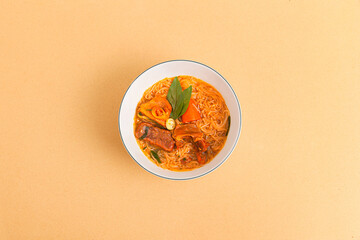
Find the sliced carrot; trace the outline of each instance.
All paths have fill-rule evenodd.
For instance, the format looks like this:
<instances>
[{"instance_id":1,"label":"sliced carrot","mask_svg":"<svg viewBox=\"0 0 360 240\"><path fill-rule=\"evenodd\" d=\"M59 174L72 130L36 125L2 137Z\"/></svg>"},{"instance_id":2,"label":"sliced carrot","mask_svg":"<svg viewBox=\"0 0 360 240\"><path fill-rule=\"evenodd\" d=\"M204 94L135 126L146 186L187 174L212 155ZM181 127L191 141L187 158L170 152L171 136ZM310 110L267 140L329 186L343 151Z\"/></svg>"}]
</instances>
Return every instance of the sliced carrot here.
<instances>
[{"instance_id":1,"label":"sliced carrot","mask_svg":"<svg viewBox=\"0 0 360 240\"><path fill-rule=\"evenodd\" d=\"M182 122L186 123L197 120L201 119L201 116L199 110L197 109L195 101L192 99L190 99L189 105L187 110L182 116Z\"/></svg>"},{"instance_id":2,"label":"sliced carrot","mask_svg":"<svg viewBox=\"0 0 360 240\"><path fill-rule=\"evenodd\" d=\"M152 120L153 120L158 123L164 127L166 126L166 121L169 117L172 110L172 108L170 104L166 98L160 97L154 97L154 98L148 102L141 105L140 108L140 112Z\"/></svg>"},{"instance_id":3,"label":"sliced carrot","mask_svg":"<svg viewBox=\"0 0 360 240\"><path fill-rule=\"evenodd\" d=\"M155 106L152 110L152 114L155 118L162 119L167 119L168 117L164 110L164 109L161 108L156 106L156 108Z\"/></svg>"}]
</instances>

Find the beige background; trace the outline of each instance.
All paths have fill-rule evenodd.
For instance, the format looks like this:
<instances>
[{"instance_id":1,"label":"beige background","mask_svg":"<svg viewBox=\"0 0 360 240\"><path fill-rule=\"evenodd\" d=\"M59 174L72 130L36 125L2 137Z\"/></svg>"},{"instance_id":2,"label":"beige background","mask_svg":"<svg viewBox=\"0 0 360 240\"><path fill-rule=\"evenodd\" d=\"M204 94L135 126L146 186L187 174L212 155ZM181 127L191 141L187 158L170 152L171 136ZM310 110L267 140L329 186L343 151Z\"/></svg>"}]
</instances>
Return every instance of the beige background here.
<instances>
[{"instance_id":1,"label":"beige background","mask_svg":"<svg viewBox=\"0 0 360 240\"><path fill-rule=\"evenodd\" d=\"M0 1L0 239L176 239L183 239L338 240L360 240L360 2L356 0L323 1L180 1L54 1ZM196 180L179 182L161 179L146 172L134 162L126 152L120 139L117 124L118 110L123 94L133 79L148 67L169 59L192 59L213 67L225 76L233 86L239 98L243 113L243 125L240 140L233 154L223 166L211 174Z\"/></svg>"}]
</instances>

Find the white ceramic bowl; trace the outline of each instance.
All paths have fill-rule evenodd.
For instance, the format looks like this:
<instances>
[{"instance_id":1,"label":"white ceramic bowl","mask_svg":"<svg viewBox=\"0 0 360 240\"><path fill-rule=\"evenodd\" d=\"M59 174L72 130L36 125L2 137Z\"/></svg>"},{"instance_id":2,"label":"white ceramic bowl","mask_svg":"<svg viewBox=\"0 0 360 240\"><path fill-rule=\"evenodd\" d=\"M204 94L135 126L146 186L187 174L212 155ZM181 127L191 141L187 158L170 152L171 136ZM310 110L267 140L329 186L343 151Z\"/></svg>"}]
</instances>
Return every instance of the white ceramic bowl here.
<instances>
[{"instance_id":1,"label":"white ceramic bowl","mask_svg":"<svg viewBox=\"0 0 360 240\"><path fill-rule=\"evenodd\" d=\"M158 64L146 70L135 79L126 91L121 104L119 114L119 128L121 137L125 147L130 155L139 165L152 174L168 179L177 180L184 180L196 178L205 175L209 173L218 167L227 159L234 149L239 138L241 126L241 111L239 102L234 91L228 82L217 72L213 69L201 63L187 60L173 60ZM227 140L223 148L210 163L191 171L179 172L162 169L147 158L140 149L135 139L133 127L135 111L137 104L140 100L145 90L158 81L168 77L173 77L180 75L188 75L196 77L214 86L222 95L230 111L231 119L231 125Z\"/></svg>"}]
</instances>

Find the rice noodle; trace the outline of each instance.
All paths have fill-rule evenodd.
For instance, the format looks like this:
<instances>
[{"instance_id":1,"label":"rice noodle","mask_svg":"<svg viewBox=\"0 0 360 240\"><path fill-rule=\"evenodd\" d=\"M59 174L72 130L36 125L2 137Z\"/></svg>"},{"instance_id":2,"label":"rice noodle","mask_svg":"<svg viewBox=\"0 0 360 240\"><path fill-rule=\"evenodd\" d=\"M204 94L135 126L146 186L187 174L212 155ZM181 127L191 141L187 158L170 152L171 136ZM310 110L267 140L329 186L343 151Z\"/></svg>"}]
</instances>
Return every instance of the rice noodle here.
<instances>
[{"instance_id":1,"label":"rice noodle","mask_svg":"<svg viewBox=\"0 0 360 240\"><path fill-rule=\"evenodd\" d=\"M210 145L207 154L208 159L207 163L211 161L215 156L223 147L227 138L226 133L229 127L227 123L230 113L222 96L213 86L201 80L191 76L179 76L178 78L183 89L184 89L192 85L192 97L195 101L201 114L201 119L195 122L197 126L204 134L205 139ZM197 160L193 143L187 143L183 146L175 149L171 152L167 152L154 146L143 140L136 139L141 149L149 159L150 159L156 164L163 168L175 171L182 171L191 170L203 166ZM150 100L156 96L166 97L169 88L174 78L166 78L159 81L146 90L143 95L137 106L135 117L134 129L142 120L138 118L138 112L140 105ZM151 157L150 150L157 151L160 158L161 163L159 163ZM180 120L176 120L176 124L181 124Z\"/></svg>"}]
</instances>

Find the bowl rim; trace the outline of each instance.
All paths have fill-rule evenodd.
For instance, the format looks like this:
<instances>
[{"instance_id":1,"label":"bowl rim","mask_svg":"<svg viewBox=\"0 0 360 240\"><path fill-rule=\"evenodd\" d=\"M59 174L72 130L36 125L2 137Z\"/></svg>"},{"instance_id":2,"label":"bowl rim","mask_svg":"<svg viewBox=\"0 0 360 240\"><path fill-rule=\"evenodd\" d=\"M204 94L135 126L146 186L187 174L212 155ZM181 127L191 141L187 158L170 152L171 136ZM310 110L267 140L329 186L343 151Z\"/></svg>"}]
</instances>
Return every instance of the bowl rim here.
<instances>
[{"instance_id":1,"label":"bowl rim","mask_svg":"<svg viewBox=\"0 0 360 240\"><path fill-rule=\"evenodd\" d=\"M158 63L146 69L133 80L123 95L119 109L118 120L118 127L120 136L123 144L126 150L133 160L141 167L148 172L154 175L164 179L174 180L177 181L190 180L202 177L212 172L223 164L227 160L234 150L237 144L239 139L242 126L242 115L240 103L236 94L234 90L230 84L219 72L212 68L202 63L193 60L179 59L170 60ZM149 170L141 165L135 158L128 149L123 139L120 127L120 122L121 110L124 99L130 88L135 81L142 75L146 72L155 67L164 64L172 62L182 62L180 61L199 64L210 69L220 76L230 88L234 94L239 112L239 116L240 122L239 128L234 144L229 152L220 163L213 168L204 173L192 177L182 178L174 178L163 176Z\"/></svg>"}]
</instances>

